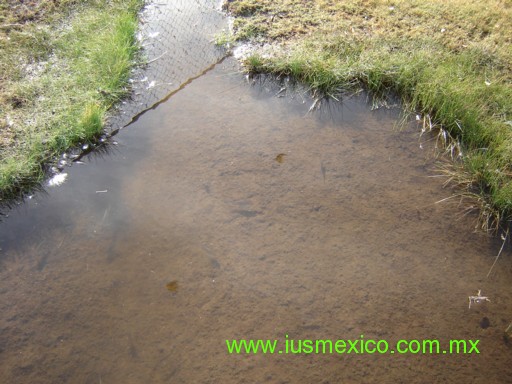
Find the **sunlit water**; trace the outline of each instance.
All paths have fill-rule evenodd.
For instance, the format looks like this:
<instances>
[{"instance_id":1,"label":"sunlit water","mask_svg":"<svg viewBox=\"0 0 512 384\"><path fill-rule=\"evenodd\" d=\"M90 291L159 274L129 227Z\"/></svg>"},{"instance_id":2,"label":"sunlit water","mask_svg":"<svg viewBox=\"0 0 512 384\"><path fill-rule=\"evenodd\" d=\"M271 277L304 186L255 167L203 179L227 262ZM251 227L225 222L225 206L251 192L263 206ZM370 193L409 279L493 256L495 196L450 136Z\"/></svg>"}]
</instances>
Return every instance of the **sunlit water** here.
<instances>
[{"instance_id":1,"label":"sunlit water","mask_svg":"<svg viewBox=\"0 0 512 384\"><path fill-rule=\"evenodd\" d=\"M504 253L489 278L485 277L502 243L472 232L474 216L460 217L461 208L454 204L436 202L450 195L433 169L432 146L426 136L420 140L416 124L397 131L398 110L371 110L362 95L308 114L312 101L307 95L288 89L277 97L280 87L249 85L229 59L139 119L116 137L119 144L110 156L85 158L86 164L72 167L65 185L33 198L0 224L1 267L0 278L0 383L512 383L512 351L502 336L512 317L512 270L509 254ZM385 339L392 343L400 339L480 339L478 355L322 354L228 354L225 339L292 339ZM468 297L479 290L492 301L468 306ZM487 317L491 326L482 328L482 318Z\"/></svg>"}]
</instances>

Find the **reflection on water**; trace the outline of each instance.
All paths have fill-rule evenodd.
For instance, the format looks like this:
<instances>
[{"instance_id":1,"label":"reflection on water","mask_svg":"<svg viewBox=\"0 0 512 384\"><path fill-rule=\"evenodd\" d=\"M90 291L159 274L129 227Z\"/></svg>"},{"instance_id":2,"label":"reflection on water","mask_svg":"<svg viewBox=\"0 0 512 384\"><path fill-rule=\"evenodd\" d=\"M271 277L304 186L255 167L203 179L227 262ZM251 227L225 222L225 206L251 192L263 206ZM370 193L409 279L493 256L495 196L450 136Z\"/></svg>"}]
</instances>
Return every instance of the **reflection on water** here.
<instances>
[{"instance_id":1,"label":"reflection on water","mask_svg":"<svg viewBox=\"0 0 512 384\"><path fill-rule=\"evenodd\" d=\"M302 94L278 98L275 89L250 88L228 61L191 84L117 136L119 150L109 158L88 158L87 164L73 167L64 186L51 190L48 197L37 196L1 224L0 341L0 381L7 383L315 383L462 383L511 382L511 350L502 335L511 319L511 259L503 256L490 279L484 278L501 244L470 231L472 217L457 219L459 207L434 203L449 195L437 179L428 178L432 165L427 148L420 151L416 127L394 131L397 111L381 110L370 112L363 96L346 101L333 118L307 113L312 101ZM480 339L480 355L228 355L225 339L286 339L295 339L387 339L390 343L402 339ZM468 307L468 297L480 290L492 301Z\"/></svg>"},{"instance_id":2,"label":"reflection on water","mask_svg":"<svg viewBox=\"0 0 512 384\"><path fill-rule=\"evenodd\" d=\"M220 0L161 0L157 2L148 1L140 16L141 23L138 34L139 41L144 50L147 64L142 71L135 73L130 81L133 88L131 99L123 102L118 113L110 118L109 125L114 129L125 126L136 116L164 98L170 93L179 89L181 85L191 78L199 75L206 68L219 61L225 54L224 50L212 44L215 36L227 28L227 21L225 15L220 12Z\"/></svg>"}]
</instances>

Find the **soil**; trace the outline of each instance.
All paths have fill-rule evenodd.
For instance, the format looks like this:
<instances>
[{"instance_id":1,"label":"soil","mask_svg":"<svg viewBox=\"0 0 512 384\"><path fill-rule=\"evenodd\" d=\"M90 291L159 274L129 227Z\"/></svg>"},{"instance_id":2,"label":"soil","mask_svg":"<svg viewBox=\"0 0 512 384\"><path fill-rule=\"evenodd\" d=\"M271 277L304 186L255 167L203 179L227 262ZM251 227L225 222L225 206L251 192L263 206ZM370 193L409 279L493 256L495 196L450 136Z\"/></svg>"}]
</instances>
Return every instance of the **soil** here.
<instances>
[{"instance_id":1,"label":"soil","mask_svg":"<svg viewBox=\"0 0 512 384\"><path fill-rule=\"evenodd\" d=\"M7 0L5 4L0 7L1 14L0 15L0 20L3 22L7 21L11 24L20 24L37 21L44 17L46 13L59 6L62 2L57 0L20 0Z\"/></svg>"}]
</instances>

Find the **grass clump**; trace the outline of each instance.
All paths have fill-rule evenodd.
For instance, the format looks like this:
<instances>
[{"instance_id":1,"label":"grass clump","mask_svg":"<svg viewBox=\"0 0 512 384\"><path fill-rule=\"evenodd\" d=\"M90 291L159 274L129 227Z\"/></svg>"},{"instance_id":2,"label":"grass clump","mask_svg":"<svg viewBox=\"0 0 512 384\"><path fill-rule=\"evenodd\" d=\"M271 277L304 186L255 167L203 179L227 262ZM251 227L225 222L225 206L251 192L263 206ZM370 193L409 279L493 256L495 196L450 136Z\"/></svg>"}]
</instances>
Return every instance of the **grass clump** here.
<instances>
[{"instance_id":1,"label":"grass clump","mask_svg":"<svg viewBox=\"0 0 512 384\"><path fill-rule=\"evenodd\" d=\"M137 24L137 13L143 4L143 0L51 0L44 0L21 2L9 0L0 6L0 187L0 204L20 196L30 188L38 185L44 177L45 166L56 156L77 144L94 142L102 132L105 116L110 107L127 94L129 73L134 64L137 47L135 35Z\"/></svg>"},{"instance_id":2,"label":"grass clump","mask_svg":"<svg viewBox=\"0 0 512 384\"><path fill-rule=\"evenodd\" d=\"M256 53L244 60L249 72L292 76L329 95L335 96L355 88L366 88L379 97L389 94L400 95L407 109L421 115L428 129L438 127L445 143L458 160L449 170L450 180L461 188L460 195L470 197L477 201L481 214L480 224L486 229L496 229L500 225L509 225L512 220L512 69L512 7L511 2L496 0L413 1L397 0L347 0L342 2L331 0L233 0L226 5L235 17L235 38L262 44L270 43L281 48L272 55Z\"/></svg>"}]
</instances>

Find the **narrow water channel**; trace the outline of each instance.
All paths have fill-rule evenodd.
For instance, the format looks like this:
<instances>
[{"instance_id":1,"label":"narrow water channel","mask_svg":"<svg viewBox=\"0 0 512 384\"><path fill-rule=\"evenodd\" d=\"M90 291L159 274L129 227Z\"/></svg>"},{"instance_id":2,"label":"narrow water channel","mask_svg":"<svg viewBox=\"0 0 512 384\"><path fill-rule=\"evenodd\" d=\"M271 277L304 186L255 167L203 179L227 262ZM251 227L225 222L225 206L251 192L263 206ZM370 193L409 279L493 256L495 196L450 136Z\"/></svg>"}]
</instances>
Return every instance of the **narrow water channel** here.
<instances>
[{"instance_id":1,"label":"narrow water channel","mask_svg":"<svg viewBox=\"0 0 512 384\"><path fill-rule=\"evenodd\" d=\"M370 110L364 94L308 114L312 100L298 91L277 92L270 84L249 85L230 58L121 131L110 155L85 157L85 164L72 166L66 183L26 202L0 224L0 383L506 383L512 380L511 348L502 337L512 315L512 268L509 256L501 258L490 278L485 278L501 243L471 231L473 216L460 217L460 208L452 204L435 204L450 194L433 175L432 146L425 137L420 150L417 126L395 129L399 110ZM282 347L287 340L387 339L391 347L399 339L437 339L446 344L451 339L479 340L479 354L228 354L226 339L277 339ZM468 306L468 297L479 290L492 301Z\"/></svg>"}]
</instances>

